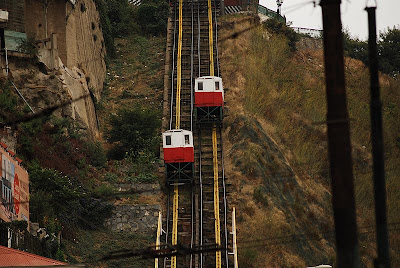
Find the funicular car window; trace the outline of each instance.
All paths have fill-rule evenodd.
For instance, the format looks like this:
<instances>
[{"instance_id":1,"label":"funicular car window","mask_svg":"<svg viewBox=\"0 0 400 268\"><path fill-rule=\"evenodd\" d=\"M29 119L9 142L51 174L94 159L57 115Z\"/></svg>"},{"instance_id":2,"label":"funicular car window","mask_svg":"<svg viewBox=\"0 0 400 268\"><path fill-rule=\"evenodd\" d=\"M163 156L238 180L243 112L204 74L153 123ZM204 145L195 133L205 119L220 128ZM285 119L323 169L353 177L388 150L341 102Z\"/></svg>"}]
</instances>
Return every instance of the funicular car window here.
<instances>
[{"instance_id":1,"label":"funicular car window","mask_svg":"<svg viewBox=\"0 0 400 268\"><path fill-rule=\"evenodd\" d=\"M184 138L185 136L185 145L186 145L190 144L189 139L189 135L185 135Z\"/></svg>"},{"instance_id":2,"label":"funicular car window","mask_svg":"<svg viewBox=\"0 0 400 268\"><path fill-rule=\"evenodd\" d=\"M203 82L198 82L198 90L203 90Z\"/></svg>"},{"instance_id":3,"label":"funicular car window","mask_svg":"<svg viewBox=\"0 0 400 268\"><path fill-rule=\"evenodd\" d=\"M219 82L215 82L215 90L219 90Z\"/></svg>"},{"instance_id":4,"label":"funicular car window","mask_svg":"<svg viewBox=\"0 0 400 268\"><path fill-rule=\"evenodd\" d=\"M169 135L167 136L166 137L166 145L171 145L171 136Z\"/></svg>"}]
</instances>

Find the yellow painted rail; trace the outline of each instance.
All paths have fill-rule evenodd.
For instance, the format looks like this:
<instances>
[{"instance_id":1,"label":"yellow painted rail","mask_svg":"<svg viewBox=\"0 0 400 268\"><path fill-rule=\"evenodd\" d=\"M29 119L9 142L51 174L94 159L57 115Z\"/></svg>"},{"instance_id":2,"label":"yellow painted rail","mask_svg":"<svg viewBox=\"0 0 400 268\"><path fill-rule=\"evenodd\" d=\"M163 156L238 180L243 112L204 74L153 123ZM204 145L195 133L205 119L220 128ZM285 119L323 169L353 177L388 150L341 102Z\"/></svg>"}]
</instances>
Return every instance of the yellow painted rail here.
<instances>
[{"instance_id":1,"label":"yellow painted rail","mask_svg":"<svg viewBox=\"0 0 400 268\"><path fill-rule=\"evenodd\" d=\"M217 139L216 128L215 123L212 130L212 134L213 156L213 160L214 182L214 203L215 225L215 241L218 247L221 245L220 230L220 225L219 204L219 193L218 172L218 162ZM221 251L217 251L216 254L216 268L220 268L221 266Z\"/></svg>"},{"instance_id":2,"label":"yellow painted rail","mask_svg":"<svg viewBox=\"0 0 400 268\"><path fill-rule=\"evenodd\" d=\"M180 105L181 83L181 75L182 43L182 33L183 29L182 22L182 15L183 9L182 11L183 0L179 0L179 23L178 46L178 50L177 52L178 56L177 61L177 82L176 105L176 123L175 128L178 129L180 128ZM178 212L179 192L178 185L174 185L173 209L173 215L172 238L172 245L175 246L177 245L178 237L178 231L177 227L178 223ZM171 257L171 268L176 268L176 256Z\"/></svg>"},{"instance_id":3,"label":"yellow painted rail","mask_svg":"<svg viewBox=\"0 0 400 268\"><path fill-rule=\"evenodd\" d=\"M212 20L213 22L212 15L212 9L211 0L208 0L208 10L209 28L209 44L210 62L210 76L214 76L214 67L213 50L213 27Z\"/></svg>"},{"instance_id":4,"label":"yellow painted rail","mask_svg":"<svg viewBox=\"0 0 400 268\"><path fill-rule=\"evenodd\" d=\"M173 217L172 236L172 245L175 246L177 245L177 238L178 230L177 232L178 216L178 202L179 198L178 185L174 185L174 189L173 206ZM176 268L176 256L173 256L171 259L171 266L172 268Z\"/></svg>"},{"instance_id":5,"label":"yellow painted rail","mask_svg":"<svg viewBox=\"0 0 400 268\"><path fill-rule=\"evenodd\" d=\"M177 84L176 105L176 129L180 129L180 103L181 83L181 66L182 46L182 30L183 32L182 25L182 10L183 0L179 0L179 25L178 44L178 48L177 55L178 53L177 62Z\"/></svg>"}]
</instances>

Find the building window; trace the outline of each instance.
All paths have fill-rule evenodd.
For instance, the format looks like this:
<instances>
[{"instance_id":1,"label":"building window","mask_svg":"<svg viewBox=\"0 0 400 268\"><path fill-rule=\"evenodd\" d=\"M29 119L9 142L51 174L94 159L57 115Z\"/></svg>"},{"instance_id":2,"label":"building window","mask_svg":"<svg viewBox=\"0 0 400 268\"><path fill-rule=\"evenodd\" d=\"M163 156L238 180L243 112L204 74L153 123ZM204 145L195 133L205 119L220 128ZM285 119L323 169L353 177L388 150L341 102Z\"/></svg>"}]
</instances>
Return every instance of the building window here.
<instances>
[{"instance_id":1,"label":"building window","mask_svg":"<svg viewBox=\"0 0 400 268\"><path fill-rule=\"evenodd\" d=\"M167 136L166 137L166 145L171 145L171 136L169 135Z\"/></svg>"},{"instance_id":2,"label":"building window","mask_svg":"<svg viewBox=\"0 0 400 268\"><path fill-rule=\"evenodd\" d=\"M189 139L189 135L184 135L185 141L185 145L189 145L190 143Z\"/></svg>"},{"instance_id":3,"label":"building window","mask_svg":"<svg viewBox=\"0 0 400 268\"><path fill-rule=\"evenodd\" d=\"M198 90L203 90L203 82L198 82Z\"/></svg>"}]
</instances>

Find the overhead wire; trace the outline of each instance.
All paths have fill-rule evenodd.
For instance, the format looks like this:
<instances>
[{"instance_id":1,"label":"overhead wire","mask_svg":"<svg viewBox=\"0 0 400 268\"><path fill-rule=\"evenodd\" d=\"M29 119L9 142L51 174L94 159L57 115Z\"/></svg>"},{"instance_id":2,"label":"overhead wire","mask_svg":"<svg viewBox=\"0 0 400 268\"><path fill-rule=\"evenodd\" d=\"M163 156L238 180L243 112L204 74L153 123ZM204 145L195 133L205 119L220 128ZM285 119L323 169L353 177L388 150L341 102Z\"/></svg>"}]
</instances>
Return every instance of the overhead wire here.
<instances>
[{"instance_id":1,"label":"overhead wire","mask_svg":"<svg viewBox=\"0 0 400 268\"><path fill-rule=\"evenodd\" d=\"M98 262L107 260L134 257L141 257L144 259L148 258L150 259L158 257L184 256L199 253L211 253L219 251L225 251L229 250L228 248L220 247L215 244L210 244L191 248L181 245L172 246L168 245L160 245L161 250L155 250L155 246L152 245L144 248L124 249L116 251L112 251L103 257L88 263ZM250 240L243 240L238 243L238 248L244 249L247 248L259 248L274 245L283 245L303 242L308 241L317 241L329 238L335 238L335 231L331 231L329 232L323 232L319 234L297 234ZM387 231L393 232L400 231L400 222L392 222L387 225L394 226ZM372 234L376 232L375 230L367 230L358 232L359 235ZM359 227L359 229L365 229L376 228L372 225L368 226Z\"/></svg>"}]
</instances>

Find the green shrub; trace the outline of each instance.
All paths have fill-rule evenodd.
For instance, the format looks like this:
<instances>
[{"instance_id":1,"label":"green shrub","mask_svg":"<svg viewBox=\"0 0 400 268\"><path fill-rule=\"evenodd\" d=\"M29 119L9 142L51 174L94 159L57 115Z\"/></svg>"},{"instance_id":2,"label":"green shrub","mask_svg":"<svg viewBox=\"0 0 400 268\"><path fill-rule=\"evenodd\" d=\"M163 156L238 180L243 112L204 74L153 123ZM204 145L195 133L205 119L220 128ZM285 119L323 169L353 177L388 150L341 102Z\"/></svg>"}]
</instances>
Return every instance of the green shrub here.
<instances>
[{"instance_id":1,"label":"green shrub","mask_svg":"<svg viewBox=\"0 0 400 268\"><path fill-rule=\"evenodd\" d=\"M128 177L124 179L132 183L152 183L156 181L157 179L157 177L153 174L146 173L142 173L135 177Z\"/></svg>"},{"instance_id":2,"label":"green shrub","mask_svg":"<svg viewBox=\"0 0 400 268\"><path fill-rule=\"evenodd\" d=\"M109 57L114 57L115 55L114 36L113 38L111 24L108 14L108 8L106 0L95 0L95 3L100 16L100 23L105 45L106 50Z\"/></svg>"},{"instance_id":3,"label":"green shrub","mask_svg":"<svg viewBox=\"0 0 400 268\"><path fill-rule=\"evenodd\" d=\"M102 221L110 214L111 206L101 200L93 198L85 188L76 180L64 175L53 169L42 168L38 164L34 163L29 166L30 182L30 211L31 219L40 223L40 225L55 233L61 230L69 234L73 234L77 226L94 229L102 225ZM108 191L102 189L97 191L103 193ZM98 195L94 194L95 197L101 197L104 195ZM96 221L92 221L95 217Z\"/></svg>"},{"instance_id":4,"label":"green shrub","mask_svg":"<svg viewBox=\"0 0 400 268\"><path fill-rule=\"evenodd\" d=\"M136 108L130 109L122 108L115 114L111 115L110 122L111 127L107 132L106 136L109 142L114 143L114 148L109 153L109 157L116 159L122 159L128 154L135 159L141 151L146 150L156 153L158 150L158 144L159 140L158 133L160 122L158 114L154 109L142 108L137 106Z\"/></svg>"},{"instance_id":5,"label":"green shrub","mask_svg":"<svg viewBox=\"0 0 400 268\"><path fill-rule=\"evenodd\" d=\"M116 183L118 180L118 175L114 173L106 173L103 178L104 178L104 180L110 183Z\"/></svg>"},{"instance_id":6,"label":"green shrub","mask_svg":"<svg viewBox=\"0 0 400 268\"><path fill-rule=\"evenodd\" d=\"M134 23L134 10L132 6L128 2L128 0L107 0L107 4L108 10L107 14L110 21L111 29L113 37L122 37L131 33L136 27Z\"/></svg>"},{"instance_id":7,"label":"green shrub","mask_svg":"<svg viewBox=\"0 0 400 268\"><path fill-rule=\"evenodd\" d=\"M17 105L17 99L15 95L11 93L11 89L6 85L8 84L3 84L0 93L0 105L3 112L7 113L11 113L15 112Z\"/></svg>"},{"instance_id":8,"label":"green shrub","mask_svg":"<svg viewBox=\"0 0 400 268\"><path fill-rule=\"evenodd\" d=\"M344 49L346 56L348 56L352 58L361 60L364 64L368 64L368 46L367 42L359 40L358 38L352 38L348 30L347 29L343 31L343 37Z\"/></svg>"},{"instance_id":9,"label":"green shrub","mask_svg":"<svg viewBox=\"0 0 400 268\"><path fill-rule=\"evenodd\" d=\"M380 39L378 43L378 51L380 58L380 70L385 73L389 74L393 76L400 74L400 28L392 27L394 28L389 28L385 31L380 33Z\"/></svg>"},{"instance_id":10,"label":"green shrub","mask_svg":"<svg viewBox=\"0 0 400 268\"><path fill-rule=\"evenodd\" d=\"M384 73L388 74L392 76L396 76L400 71L400 29L393 27L395 28L389 28L385 31L380 33L378 42L377 46L379 58L379 70ZM345 29L343 33L344 45L344 50L347 56L360 60L365 64L368 65L368 45L367 41L362 41L357 38L351 37L349 31Z\"/></svg>"},{"instance_id":11,"label":"green shrub","mask_svg":"<svg viewBox=\"0 0 400 268\"><path fill-rule=\"evenodd\" d=\"M143 150L134 155L130 155L129 154L128 159L132 164L132 165L129 171L129 175L133 175L135 176L142 173L151 173L155 171L156 161L157 163L157 158L154 154L154 153L148 150Z\"/></svg>"},{"instance_id":12,"label":"green shrub","mask_svg":"<svg viewBox=\"0 0 400 268\"><path fill-rule=\"evenodd\" d=\"M166 35L167 22L169 9L168 3L164 0L147 0L142 3L137 9L136 18L137 22L140 27L143 34L150 35Z\"/></svg>"},{"instance_id":13,"label":"green shrub","mask_svg":"<svg viewBox=\"0 0 400 268\"><path fill-rule=\"evenodd\" d=\"M32 57L35 58L37 57L39 51L37 46L36 45L35 38L31 37L28 38L21 41L17 48L20 52L27 54Z\"/></svg>"},{"instance_id":14,"label":"green shrub","mask_svg":"<svg viewBox=\"0 0 400 268\"><path fill-rule=\"evenodd\" d=\"M93 143L91 142L86 143L87 154L88 154L90 164L93 166L101 168L106 166L107 158L106 159L106 154L100 142L97 141Z\"/></svg>"},{"instance_id":15,"label":"green shrub","mask_svg":"<svg viewBox=\"0 0 400 268\"><path fill-rule=\"evenodd\" d=\"M105 199L109 198L113 196L115 191L114 190L112 187L106 184L101 184L101 185L94 189L92 193L94 197L99 198L105 198Z\"/></svg>"},{"instance_id":16,"label":"green shrub","mask_svg":"<svg viewBox=\"0 0 400 268\"><path fill-rule=\"evenodd\" d=\"M291 51L295 51L296 49L296 43L299 39L298 35L293 29L289 27L284 23L277 20L273 18L270 18L263 23L263 26L271 33L284 36L287 38L289 47L290 47Z\"/></svg>"}]
</instances>

